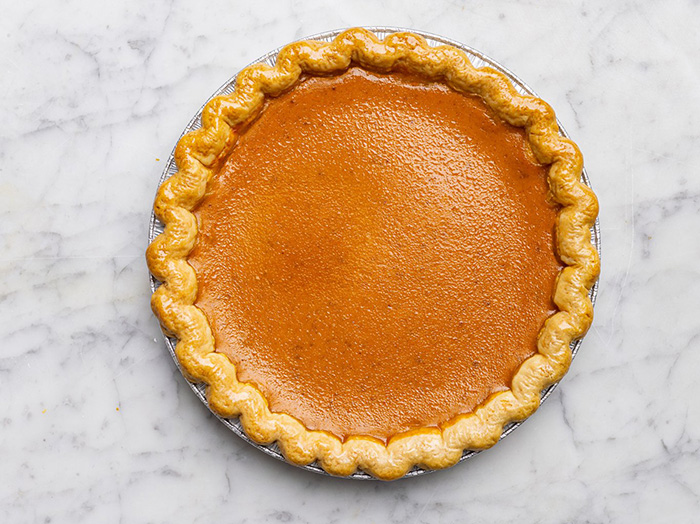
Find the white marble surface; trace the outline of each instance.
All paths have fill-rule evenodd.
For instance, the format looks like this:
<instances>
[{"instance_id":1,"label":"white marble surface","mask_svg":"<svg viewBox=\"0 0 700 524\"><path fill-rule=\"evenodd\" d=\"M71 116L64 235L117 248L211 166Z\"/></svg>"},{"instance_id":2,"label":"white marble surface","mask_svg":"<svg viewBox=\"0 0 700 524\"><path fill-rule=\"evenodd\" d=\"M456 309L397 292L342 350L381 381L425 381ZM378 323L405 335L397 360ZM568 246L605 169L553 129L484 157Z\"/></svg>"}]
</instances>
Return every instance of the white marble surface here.
<instances>
[{"instance_id":1,"label":"white marble surface","mask_svg":"<svg viewBox=\"0 0 700 524\"><path fill-rule=\"evenodd\" d=\"M696 399L700 368L700 104L700 3L688 0L648 2L397 1L191 2L4 2L0 30L0 384L0 522L445 522L697 522L700 503L700 410ZM460 40L485 52L516 72L553 105L572 136L580 145L601 204L603 270L595 323L569 375L539 412L508 439L463 465L425 477L386 484L323 478L272 460L231 435L196 399L170 359L148 305L149 291L144 256L150 208L162 166L181 130L203 100L239 68L269 50L299 37L337 27L381 24L414 27Z\"/></svg>"}]
</instances>

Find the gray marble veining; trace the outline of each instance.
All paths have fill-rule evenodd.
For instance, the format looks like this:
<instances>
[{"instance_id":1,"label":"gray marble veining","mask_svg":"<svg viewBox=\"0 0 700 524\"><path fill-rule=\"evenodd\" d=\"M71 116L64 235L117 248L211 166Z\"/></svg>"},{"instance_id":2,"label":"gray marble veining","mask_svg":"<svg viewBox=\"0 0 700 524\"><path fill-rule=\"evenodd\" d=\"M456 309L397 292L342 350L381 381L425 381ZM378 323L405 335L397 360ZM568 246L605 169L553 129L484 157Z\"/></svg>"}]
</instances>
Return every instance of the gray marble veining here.
<instances>
[{"instance_id":1,"label":"gray marble veining","mask_svg":"<svg viewBox=\"0 0 700 524\"><path fill-rule=\"evenodd\" d=\"M692 522L700 505L700 417L695 386L700 369L700 147L700 39L697 35L700 5L694 1L644 2L399 2L341 1L166 3L69 2L49 4L32 1L5 5L0 27L0 353L0 522L425 522ZM313 475L271 460L230 434L196 399L168 356L148 304L148 279L143 255L151 203L162 166L184 125L206 97L247 62L291 40L328 29L354 25L390 25L415 27L467 43L507 65L549 102L582 150L600 203L604 262L595 322L570 372L545 405L511 437L461 466L421 478L386 484L352 482Z\"/></svg>"}]
</instances>

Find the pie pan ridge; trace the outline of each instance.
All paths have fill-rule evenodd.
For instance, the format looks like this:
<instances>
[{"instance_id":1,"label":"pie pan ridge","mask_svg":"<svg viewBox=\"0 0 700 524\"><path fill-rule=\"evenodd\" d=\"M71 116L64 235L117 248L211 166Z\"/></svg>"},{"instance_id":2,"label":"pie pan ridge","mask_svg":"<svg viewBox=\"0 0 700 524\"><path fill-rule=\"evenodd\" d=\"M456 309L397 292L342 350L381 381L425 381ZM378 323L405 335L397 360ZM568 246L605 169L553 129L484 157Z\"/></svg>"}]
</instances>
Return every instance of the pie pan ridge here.
<instances>
[{"instance_id":1,"label":"pie pan ridge","mask_svg":"<svg viewBox=\"0 0 700 524\"><path fill-rule=\"evenodd\" d=\"M476 427L481 433L477 440L473 439L468 430L457 433L451 437L456 440L454 445L446 445L441 434L433 433L421 443L412 443L408 451L414 458L410 459L382 456L382 450L376 448L376 443L369 444L371 458L366 456L347 461L348 452L337 447L340 443L314 441L315 450L308 455L302 450L297 453L293 450L294 462L301 463L310 462L302 467L317 472L324 471L312 459L319 458L324 461L324 466L335 474L344 475L351 474L352 478L374 478L365 473L352 471L358 466L370 471L379 477L388 479L419 474L427 470L414 465L417 463L427 463L434 468L444 467L474 455L474 451L462 451L458 448L471 447L479 449L489 447L520 424L512 420L519 420L530 414L549 393L568 366L571 355L577 351L580 344L579 338L570 345L553 347L555 358L560 360L552 375L540 381L544 385L537 389L537 395L527 391L522 398L527 397L527 401L508 399L505 403L503 409L513 409L510 414L495 421L491 421L483 427ZM596 276L598 267L599 233L597 222L593 223L597 213L597 207L594 197L576 182L569 179L567 183L572 184L573 189L583 194L583 198L588 199L583 207L583 217L576 218L578 226L577 249L583 250L587 258L573 262L578 264L579 274L572 270L579 290L585 288L582 296L589 299L588 303L580 302L572 306L574 311L578 307L578 321L575 315L571 315L566 324L570 330L571 339L582 336L588 326L592 312L592 302L595 298L597 290ZM426 39L429 45L449 45L465 52L476 68L485 65L492 69L499 70L501 74L489 74L499 81L502 74L507 75L517 92L524 94L533 94L529 88L506 70L479 53L461 44L428 34L415 31L408 31ZM588 183L585 173L580 171L581 167L580 155L573 144L562 139L556 141L573 156L573 169L578 169L584 183ZM236 419L222 419L229 427L246 440L252 442L241 428L240 421ZM435 455L433 450L442 446L449 448L450 456L441 462L432 460ZM153 215L149 234L151 242L164 230ZM404 31L394 28L369 28L380 39L397 32ZM305 40L330 41L342 31L335 31L309 37ZM173 154L166 165L161 182L173 175L176 170ZM264 446L254 444L269 454L283 459L278 446L274 444ZM584 240L588 242L581 229L581 224L592 226L591 234L595 249L589 243L586 249ZM221 88L215 95L232 93L235 83L235 76ZM201 126L201 110L190 122L185 132L197 129ZM200 399L206 402L203 384L190 384ZM279 49L263 57L260 62L273 65ZM367 34L359 30L345 34L345 38L370 38ZM169 349L180 367L181 363L175 356L175 339L166 338ZM541 131L545 134L556 128L552 113L546 126ZM417 45L415 41L406 42L406 35L398 35L398 45ZM159 286L156 278L151 276L151 285L154 290ZM271 440L269 436L258 433L258 440ZM151 264L152 272L163 274L157 267ZM429 50L419 43L418 47L420 51ZM365 443L359 442L355 448L365 447ZM551 113L543 103L543 111ZM357 450L348 453L357 457ZM195 373L188 367L189 376ZM218 358L215 367L222 364ZM286 453L290 454L289 441ZM559 126L561 136L566 136ZM275 434L277 439L279 430L275 429ZM545 357L538 353L541 361ZM334 450L329 450L329 446L335 446ZM575 296L574 302L582 297ZM518 97L514 90L512 97ZM329 459L328 454L334 457ZM218 367L216 373L220 373Z\"/></svg>"}]
</instances>

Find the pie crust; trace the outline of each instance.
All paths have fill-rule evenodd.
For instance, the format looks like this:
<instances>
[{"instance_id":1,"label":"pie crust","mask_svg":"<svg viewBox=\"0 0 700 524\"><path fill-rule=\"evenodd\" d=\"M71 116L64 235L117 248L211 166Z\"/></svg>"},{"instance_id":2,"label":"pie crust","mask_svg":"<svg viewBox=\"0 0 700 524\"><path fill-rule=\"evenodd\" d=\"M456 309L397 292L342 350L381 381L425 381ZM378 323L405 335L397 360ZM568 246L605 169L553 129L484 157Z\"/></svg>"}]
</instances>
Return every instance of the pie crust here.
<instances>
[{"instance_id":1,"label":"pie crust","mask_svg":"<svg viewBox=\"0 0 700 524\"><path fill-rule=\"evenodd\" d=\"M431 469L444 468L455 464L466 450L486 449L498 442L506 423L525 419L539 407L541 391L564 376L571 361L570 342L585 335L594 315L589 293L599 273L599 257L591 241L591 230L599 208L592 190L580 182L583 160L578 147L570 140L560 135L552 108L539 98L520 95L504 75L490 68L474 68L465 53L451 46L430 47L422 37L409 33L393 33L382 41L365 29L348 29L331 42L306 41L290 44L280 51L274 68L260 63L246 68L238 75L234 93L212 99L202 111L202 128L181 137L174 154L179 171L160 186L153 208L166 229L147 248L147 263L154 276L163 283L153 294L152 306L165 331L177 338L176 355L190 381L207 383L210 408L223 417L238 417L249 438L261 444L277 443L288 461L301 465L317 461L329 474L347 476L360 469L386 481L404 476L415 465ZM275 96L293 87L301 75L329 75L347 70L352 65L383 73L399 69L441 82L459 92L477 95L505 122L525 129L528 141L538 161L549 166L548 180L553 200L561 206L557 218L555 249L564 266L556 282L554 301L559 310L546 321L538 337L537 353L525 361L513 377L510 389L493 395L471 413L457 416L439 428L424 428L396 435L386 443L368 436L351 436L343 441L326 431L311 431L291 415L271 412L261 391L252 384L238 381L235 367L225 355L215 352L214 337L206 315L194 305L197 294L196 273L186 260L197 239L197 224L193 211L205 194L208 181L223 165L236 143L238 129L258 114L266 96Z\"/></svg>"}]
</instances>

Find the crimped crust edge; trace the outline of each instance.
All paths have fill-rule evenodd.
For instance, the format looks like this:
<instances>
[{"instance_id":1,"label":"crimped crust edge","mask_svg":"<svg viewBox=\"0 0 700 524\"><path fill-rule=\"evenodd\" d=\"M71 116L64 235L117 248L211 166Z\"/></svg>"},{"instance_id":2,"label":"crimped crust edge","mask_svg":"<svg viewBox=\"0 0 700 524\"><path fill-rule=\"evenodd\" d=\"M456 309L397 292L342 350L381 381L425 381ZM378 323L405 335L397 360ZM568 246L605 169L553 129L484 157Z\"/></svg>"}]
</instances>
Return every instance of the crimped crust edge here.
<instances>
[{"instance_id":1,"label":"crimped crust edge","mask_svg":"<svg viewBox=\"0 0 700 524\"><path fill-rule=\"evenodd\" d=\"M359 27L343 32L331 42L307 41L292 43L281 50L274 67L256 63L239 73L234 93L212 99L202 111L202 128L184 135L174 151L178 172L160 186L153 209L166 228L147 248L147 263L152 274L163 283L152 295L152 308L165 330L177 338L176 355L189 380L207 383L210 408L223 417L238 417L249 438L261 444L277 442L288 461L301 465L317 461L329 474L345 476L361 469L385 481L402 477L415 465L433 469L444 468L457 463L465 449L479 450L493 446L499 439L506 423L525 419L539 407L541 391L564 376L571 361L570 342L584 335L592 322L593 308L588 294L599 273L599 257L591 241L591 230L598 213L597 199L590 188L580 182L583 160L577 145L560 135L553 110L543 100L519 94L505 75L490 68L475 69L464 52L449 45L430 47L422 37L411 33L393 33L381 41L372 33ZM526 360L514 375L510 389L493 395L471 413L457 416L439 428L426 428L394 436L387 444L367 436L354 436L343 441L328 432L307 430L301 422L287 414L270 412L266 399L254 385L237 381L235 367L225 355L215 352L214 338L205 314L194 305L197 291L196 274L186 259L196 240L197 226L192 210L204 196L208 182L236 144L236 129L258 111L267 95L276 95L293 86L301 74L337 74L353 64L380 72L401 68L447 84L459 92L478 94L504 121L526 129L527 138L539 162L550 164L548 179L552 198L561 206L556 225L556 250L565 266L556 281L554 301L560 311L547 319L539 335L536 354Z\"/></svg>"}]
</instances>

